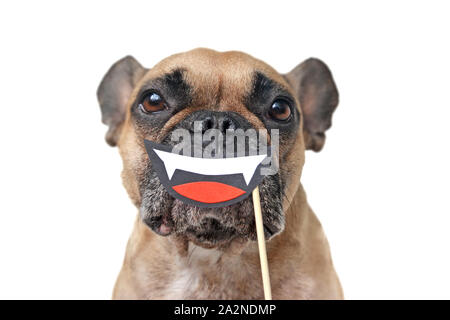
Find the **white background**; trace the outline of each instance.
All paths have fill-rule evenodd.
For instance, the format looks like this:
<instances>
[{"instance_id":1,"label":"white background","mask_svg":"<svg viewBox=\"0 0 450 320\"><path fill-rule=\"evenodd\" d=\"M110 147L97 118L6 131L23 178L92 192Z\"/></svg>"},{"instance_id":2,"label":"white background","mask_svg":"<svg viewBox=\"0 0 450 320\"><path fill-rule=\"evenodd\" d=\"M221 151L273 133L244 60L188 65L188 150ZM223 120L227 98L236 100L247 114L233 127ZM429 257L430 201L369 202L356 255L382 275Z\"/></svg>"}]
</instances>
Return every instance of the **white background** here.
<instances>
[{"instance_id":1,"label":"white background","mask_svg":"<svg viewBox=\"0 0 450 320\"><path fill-rule=\"evenodd\" d=\"M125 246L137 212L129 200L120 180L121 162L117 150L107 146L103 139L106 129L101 123L95 92L101 78L113 62L130 53L149 68L168 55L201 46L221 50L241 50L258 57L284 73L311 55L324 60L333 72L341 97L324 150L319 154L308 153L302 179L311 205L322 222L329 239L336 268L348 299L449 298L450 277L449 130L450 113L449 96L450 53L449 46L449 10L444 1L367 2L319 1L306 5L295 2L203 1L188 2L150 1L61 2L2 2L0 6L0 132L1 136L0 183L0 298L109 298L125 252Z\"/></svg>"}]
</instances>

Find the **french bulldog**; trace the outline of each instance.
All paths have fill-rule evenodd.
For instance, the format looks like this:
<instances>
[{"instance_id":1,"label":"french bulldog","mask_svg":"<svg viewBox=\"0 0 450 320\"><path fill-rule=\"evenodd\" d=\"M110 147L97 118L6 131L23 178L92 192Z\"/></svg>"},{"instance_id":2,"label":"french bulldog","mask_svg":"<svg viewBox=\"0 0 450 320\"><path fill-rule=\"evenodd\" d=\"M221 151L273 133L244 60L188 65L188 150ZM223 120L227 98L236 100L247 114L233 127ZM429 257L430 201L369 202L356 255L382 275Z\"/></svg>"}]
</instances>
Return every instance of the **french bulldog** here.
<instances>
[{"instance_id":1,"label":"french bulldog","mask_svg":"<svg viewBox=\"0 0 450 320\"><path fill-rule=\"evenodd\" d=\"M169 136L177 129L192 130L194 123L201 123L201 130L216 129L224 132L231 129L279 130L278 167L276 174L265 177L259 186L273 299L343 299L343 292L332 262L329 245L320 223L310 207L300 180L307 150L320 151L324 145L326 131L331 125L332 115L338 104L338 92L330 70L322 61L311 57L286 74L281 74L264 62L244 53L235 51L223 52L200 48L170 56L149 69L145 68L131 56L118 60L107 72L97 90L103 123L107 125L106 142L112 146L117 146L123 161L122 180L131 200L139 211L128 243L123 265L113 290L113 299L263 299L263 292L252 199L247 197L241 201L223 207L206 208L183 202L169 194L156 174L146 150L145 140L169 146L173 143Z\"/></svg>"}]
</instances>

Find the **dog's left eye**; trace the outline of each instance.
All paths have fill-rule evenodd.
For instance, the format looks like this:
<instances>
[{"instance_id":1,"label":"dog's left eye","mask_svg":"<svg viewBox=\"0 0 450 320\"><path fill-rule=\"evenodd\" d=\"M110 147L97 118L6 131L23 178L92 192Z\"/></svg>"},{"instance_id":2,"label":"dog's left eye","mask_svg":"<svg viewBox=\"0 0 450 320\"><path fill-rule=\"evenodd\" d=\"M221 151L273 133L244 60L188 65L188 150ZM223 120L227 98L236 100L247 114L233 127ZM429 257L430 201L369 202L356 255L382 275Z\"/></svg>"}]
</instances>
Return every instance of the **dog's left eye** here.
<instances>
[{"instance_id":1,"label":"dog's left eye","mask_svg":"<svg viewBox=\"0 0 450 320\"><path fill-rule=\"evenodd\" d=\"M153 92L144 96L143 100L142 101L139 106L140 106L141 110L142 110L147 113L151 113L160 111L166 108L166 104L164 100L158 93Z\"/></svg>"},{"instance_id":2,"label":"dog's left eye","mask_svg":"<svg viewBox=\"0 0 450 320\"><path fill-rule=\"evenodd\" d=\"M271 118L278 121L286 121L290 119L291 115L291 110L290 103L287 101L283 99L276 99L272 104L268 112Z\"/></svg>"}]
</instances>

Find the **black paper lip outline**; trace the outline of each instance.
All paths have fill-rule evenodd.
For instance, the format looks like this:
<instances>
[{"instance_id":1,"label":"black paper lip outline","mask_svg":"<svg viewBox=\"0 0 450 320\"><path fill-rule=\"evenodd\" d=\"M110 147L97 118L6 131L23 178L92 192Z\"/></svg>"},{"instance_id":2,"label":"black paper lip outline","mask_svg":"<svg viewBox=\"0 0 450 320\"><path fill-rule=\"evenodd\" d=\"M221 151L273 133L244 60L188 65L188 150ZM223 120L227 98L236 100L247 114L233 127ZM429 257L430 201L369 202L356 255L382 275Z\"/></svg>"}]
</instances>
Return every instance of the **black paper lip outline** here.
<instances>
[{"instance_id":1,"label":"black paper lip outline","mask_svg":"<svg viewBox=\"0 0 450 320\"><path fill-rule=\"evenodd\" d=\"M259 184L260 184L264 177L261 173L261 168L267 165L262 164L271 153L271 148L268 146L268 153L266 156L256 168L252 177L248 185L246 184L242 173L223 175L206 175L185 171L180 169L176 169L172 176L172 180L169 179L164 163L154 150L159 150L167 152L171 152L172 146L161 144L148 140L144 139L145 148L152 164L153 168L156 172L158 177L163 185L171 196L193 206L204 208L215 208L228 206L246 199ZM222 183L242 189L245 193L233 199L227 201L215 203L206 203L194 200L183 196L177 192L172 188L174 179L176 174L192 175L192 179L183 183L187 183L197 181L213 181ZM245 187L241 184L243 180ZM240 175L241 182L239 182L239 177Z\"/></svg>"}]
</instances>

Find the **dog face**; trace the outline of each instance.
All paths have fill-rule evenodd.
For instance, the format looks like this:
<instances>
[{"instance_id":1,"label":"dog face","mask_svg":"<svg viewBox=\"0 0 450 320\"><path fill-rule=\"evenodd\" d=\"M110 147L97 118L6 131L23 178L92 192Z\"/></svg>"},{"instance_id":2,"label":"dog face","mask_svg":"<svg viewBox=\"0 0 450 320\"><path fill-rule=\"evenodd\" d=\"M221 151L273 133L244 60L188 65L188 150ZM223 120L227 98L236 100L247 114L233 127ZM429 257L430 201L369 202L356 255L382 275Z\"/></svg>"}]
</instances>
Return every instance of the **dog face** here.
<instances>
[{"instance_id":1,"label":"dog face","mask_svg":"<svg viewBox=\"0 0 450 320\"><path fill-rule=\"evenodd\" d=\"M174 55L163 60L151 69L145 69L133 58L129 56L120 60L113 65L102 80L97 93L102 113L102 121L109 126L105 141L112 146L118 145L123 161L123 182L134 204L139 208L142 219L153 231L163 236L173 234L184 238L204 247L224 246L234 239L256 240L252 199L248 198L238 203L219 208L201 208L184 203L170 196L159 181L146 152L144 140L172 145L171 133L178 129L192 130L194 122L201 123L201 130L216 129L224 132L230 129L279 130L279 169L276 174L265 177L260 185L260 193L266 239L270 238L283 230L286 211L299 185L306 149L320 151L325 141L325 132L331 125L331 116L338 103L338 93L330 72L324 63L316 59L310 59L297 66L290 73L282 75L263 62L241 52L218 52L206 49L198 49Z\"/></svg>"}]
</instances>

